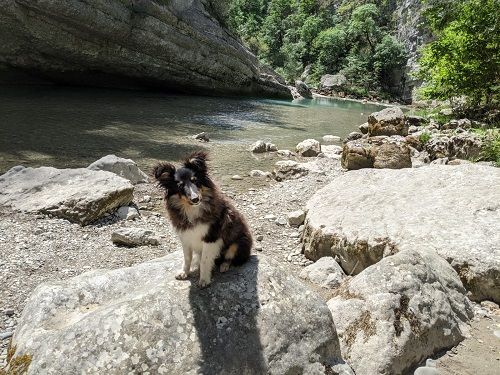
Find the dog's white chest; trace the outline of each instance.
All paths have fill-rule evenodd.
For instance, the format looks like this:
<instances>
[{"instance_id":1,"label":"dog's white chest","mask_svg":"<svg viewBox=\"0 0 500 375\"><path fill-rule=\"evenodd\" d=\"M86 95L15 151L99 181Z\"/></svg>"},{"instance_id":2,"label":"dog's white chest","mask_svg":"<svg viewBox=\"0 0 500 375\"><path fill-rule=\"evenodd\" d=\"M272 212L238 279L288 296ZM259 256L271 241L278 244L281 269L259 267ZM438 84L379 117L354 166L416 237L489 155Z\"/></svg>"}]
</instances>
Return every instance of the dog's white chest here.
<instances>
[{"instance_id":1,"label":"dog's white chest","mask_svg":"<svg viewBox=\"0 0 500 375\"><path fill-rule=\"evenodd\" d=\"M203 238L207 235L209 228L209 224L199 224L194 227L190 229L178 232L178 234L182 243L183 247L188 248L194 251L201 251L203 246Z\"/></svg>"}]
</instances>

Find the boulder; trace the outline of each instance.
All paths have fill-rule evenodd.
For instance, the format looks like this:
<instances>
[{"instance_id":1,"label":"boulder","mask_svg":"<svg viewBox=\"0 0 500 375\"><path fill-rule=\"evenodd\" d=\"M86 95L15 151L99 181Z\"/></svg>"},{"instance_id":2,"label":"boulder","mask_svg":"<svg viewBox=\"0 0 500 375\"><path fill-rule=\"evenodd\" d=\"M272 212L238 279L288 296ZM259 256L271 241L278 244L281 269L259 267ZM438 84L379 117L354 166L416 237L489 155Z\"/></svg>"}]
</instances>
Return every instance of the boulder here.
<instances>
[{"instance_id":1,"label":"boulder","mask_svg":"<svg viewBox=\"0 0 500 375\"><path fill-rule=\"evenodd\" d=\"M362 124L358 127L360 131L363 134L368 134L368 131L369 127L368 122Z\"/></svg>"},{"instance_id":2,"label":"boulder","mask_svg":"<svg viewBox=\"0 0 500 375\"><path fill-rule=\"evenodd\" d=\"M389 107L377 112L372 113L368 118L368 134L371 136L379 136L383 135L387 136L396 135L404 136L408 135L408 125L405 119L405 117L402 111L399 107Z\"/></svg>"},{"instance_id":3,"label":"boulder","mask_svg":"<svg viewBox=\"0 0 500 375\"><path fill-rule=\"evenodd\" d=\"M363 134L360 132L352 132L347 135L343 142L345 143L350 141L359 139L363 138Z\"/></svg>"},{"instance_id":4,"label":"boulder","mask_svg":"<svg viewBox=\"0 0 500 375\"><path fill-rule=\"evenodd\" d=\"M206 132L202 132L193 136L193 139L198 140L202 142L209 142L210 140L208 134Z\"/></svg>"},{"instance_id":5,"label":"boulder","mask_svg":"<svg viewBox=\"0 0 500 375\"><path fill-rule=\"evenodd\" d=\"M63 0L29 1L3 0L0 13L0 64L15 70L28 72L31 76L58 83L98 86L163 88L196 94L269 96L292 98L281 77L265 66L231 33L224 28L221 13L227 10L227 2L207 0L191 1L137 1L106 0L67 1Z\"/></svg>"},{"instance_id":6,"label":"boulder","mask_svg":"<svg viewBox=\"0 0 500 375\"><path fill-rule=\"evenodd\" d=\"M132 184L143 183L148 182L148 176L144 172L140 170L136 163L132 160L118 157L114 155L107 155L89 165L87 168L91 170L99 170L108 171L113 173L119 176L129 180Z\"/></svg>"},{"instance_id":7,"label":"boulder","mask_svg":"<svg viewBox=\"0 0 500 375\"><path fill-rule=\"evenodd\" d=\"M357 375L392 374L404 374L426 358L456 345L468 335L468 323L473 316L473 310L461 282L456 273L446 261L431 251L418 252L410 251L403 251L395 255L384 259L343 284L328 303L338 332L343 357L351 366Z\"/></svg>"},{"instance_id":8,"label":"boulder","mask_svg":"<svg viewBox=\"0 0 500 375\"><path fill-rule=\"evenodd\" d=\"M341 142L341 137L332 135L326 135L322 137L323 142L327 144L336 143Z\"/></svg>"},{"instance_id":9,"label":"boulder","mask_svg":"<svg viewBox=\"0 0 500 375\"><path fill-rule=\"evenodd\" d=\"M250 151L253 153L259 153L272 152L277 151L277 147L273 144L271 143L267 143L261 140L258 140L251 146Z\"/></svg>"},{"instance_id":10,"label":"boulder","mask_svg":"<svg viewBox=\"0 0 500 375\"><path fill-rule=\"evenodd\" d=\"M320 86L319 88L321 92L329 93L333 93L345 90L345 86L346 86L348 82L346 77L342 74L337 74L333 75L329 74L325 74L320 79Z\"/></svg>"},{"instance_id":11,"label":"boulder","mask_svg":"<svg viewBox=\"0 0 500 375\"><path fill-rule=\"evenodd\" d=\"M389 169L377 170L364 169L343 174L315 194L307 203L308 212L303 236L305 256L313 261L325 256L338 256L340 264L347 274L356 274L387 256L408 249L419 251L432 249L449 262L459 275L471 298L478 301L486 299L500 302L500 205L500 169L472 164L452 166L439 165L420 168L393 170Z\"/></svg>"},{"instance_id":12,"label":"boulder","mask_svg":"<svg viewBox=\"0 0 500 375\"><path fill-rule=\"evenodd\" d=\"M389 137L379 136L350 141L344 144L342 155L342 166L348 170L352 170L366 168L389 168L393 169L408 168L412 167L411 160L410 150L403 137L395 136Z\"/></svg>"},{"instance_id":13,"label":"boulder","mask_svg":"<svg viewBox=\"0 0 500 375\"><path fill-rule=\"evenodd\" d=\"M483 142L479 136L471 133L459 133L461 134L449 135L451 136L439 134L432 137L425 145L425 149L429 154L432 160L439 158L450 157L464 159L478 158L480 155Z\"/></svg>"},{"instance_id":14,"label":"boulder","mask_svg":"<svg viewBox=\"0 0 500 375\"><path fill-rule=\"evenodd\" d=\"M427 123L428 122L427 119L421 116L413 115L406 115L405 118L409 126L420 127Z\"/></svg>"},{"instance_id":15,"label":"boulder","mask_svg":"<svg viewBox=\"0 0 500 375\"><path fill-rule=\"evenodd\" d=\"M321 152L321 148L320 144L317 140L313 139L307 139L297 144L296 149L297 153L302 156L307 157L312 157L316 156Z\"/></svg>"},{"instance_id":16,"label":"boulder","mask_svg":"<svg viewBox=\"0 0 500 375\"><path fill-rule=\"evenodd\" d=\"M322 257L314 263L304 268L300 273L300 277L324 288L331 288L329 289L337 288L342 282L346 276L339 264L331 257Z\"/></svg>"},{"instance_id":17,"label":"boulder","mask_svg":"<svg viewBox=\"0 0 500 375\"><path fill-rule=\"evenodd\" d=\"M265 172L261 170L253 170L249 172L250 177L261 178L271 177L272 174L269 172Z\"/></svg>"},{"instance_id":18,"label":"boulder","mask_svg":"<svg viewBox=\"0 0 500 375\"><path fill-rule=\"evenodd\" d=\"M303 98L312 99L312 93L310 89L306 83L300 80L297 80L295 83L295 87L299 95L303 97Z\"/></svg>"},{"instance_id":19,"label":"boulder","mask_svg":"<svg viewBox=\"0 0 500 375\"><path fill-rule=\"evenodd\" d=\"M292 151L284 149L280 149L282 150L277 150L277 154L280 156L287 157L291 157L296 155L292 152Z\"/></svg>"},{"instance_id":20,"label":"boulder","mask_svg":"<svg viewBox=\"0 0 500 375\"><path fill-rule=\"evenodd\" d=\"M114 211L119 207L130 204L133 198L133 186L129 181L110 172L104 171L95 171L84 168L74 169L58 169L50 167L42 167L38 168L24 168L10 171L0 177L0 206L7 206L13 209L26 212L37 212L62 218L85 225L97 220L107 213Z\"/></svg>"},{"instance_id":21,"label":"boulder","mask_svg":"<svg viewBox=\"0 0 500 375\"><path fill-rule=\"evenodd\" d=\"M139 228L121 228L116 230L112 234L111 239L114 244L121 246L133 247L140 246L152 245L154 246L159 245L159 240L152 231Z\"/></svg>"},{"instance_id":22,"label":"boulder","mask_svg":"<svg viewBox=\"0 0 500 375\"><path fill-rule=\"evenodd\" d=\"M287 219L290 226L297 226L297 227L303 224L305 219L306 213L304 210L297 210L295 211L289 212L287 215Z\"/></svg>"},{"instance_id":23,"label":"boulder","mask_svg":"<svg viewBox=\"0 0 500 375\"><path fill-rule=\"evenodd\" d=\"M278 161L275 165L274 171L273 172L274 178L278 181L289 179L293 179L305 176L309 173L309 169L302 165L297 162L290 160L285 160L283 161Z\"/></svg>"},{"instance_id":24,"label":"boulder","mask_svg":"<svg viewBox=\"0 0 500 375\"><path fill-rule=\"evenodd\" d=\"M32 356L29 373L69 374L78 373L111 374L143 373L158 374L308 374L320 364L340 361L338 341L331 315L325 302L317 295L309 290L278 263L262 256L253 256L249 262L224 274L216 274L209 288L199 289L194 278L180 281L175 279L175 273L183 263L182 252L175 252L163 258L121 269L92 271L70 279L42 284L35 291L26 304L13 338L14 359L24 355Z\"/></svg>"}]
</instances>

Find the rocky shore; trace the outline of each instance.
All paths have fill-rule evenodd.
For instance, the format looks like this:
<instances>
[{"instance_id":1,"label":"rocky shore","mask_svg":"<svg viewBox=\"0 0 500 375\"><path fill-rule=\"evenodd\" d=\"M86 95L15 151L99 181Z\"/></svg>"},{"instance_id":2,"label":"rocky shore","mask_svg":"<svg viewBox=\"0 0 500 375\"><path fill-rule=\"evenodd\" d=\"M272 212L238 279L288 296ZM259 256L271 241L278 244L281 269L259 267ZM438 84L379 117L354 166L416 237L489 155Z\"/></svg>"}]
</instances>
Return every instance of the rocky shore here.
<instances>
[{"instance_id":1,"label":"rocky shore","mask_svg":"<svg viewBox=\"0 0 500 375\"><path fill-rule=\"evenodd\" d=\"M165 215L160 192L132 162L109 155L85 169L17 168L0 177L0 241L2 245L0 265L0 366L8 365L6 372L25 368L32 374L44 367L62 373L84 368L89 371L172 373L178 370L233 373L236 367L252 373L287 373L292 370L307 374L410 374L428 358L437 359L438 374L468 373L493 374L500 360L498 349L500 248L498 236L499 168L453 162L467 146L446 146L443 156L425 143L419 152L410 136L427 131L440 138L427 123L392 110L370 116L366 134L353 135L340 146L335 136L303 140L295 150L278 150L275 145L256 142L250 152L275 152L283 157L272 171L250 171L246 179L265 179L269 187L234 193L229 185L223 188L248 220L255 238L252 262L225 275L216 274L214 284L202 292L189 282L176 281L171 277L180 260L180 244ZM237 361L213 362L213 358L229 349ZM440 158L448 158L447 165L425 165ZM245 358L228 346L248 348ZM428 161L419 163L422 152L429 153ZM76 359L71 363L65 360L69 355ZM240 342L241 334L251 341ZM83 189L86 180L92 189Z\"/></svg>"}]
</instances>

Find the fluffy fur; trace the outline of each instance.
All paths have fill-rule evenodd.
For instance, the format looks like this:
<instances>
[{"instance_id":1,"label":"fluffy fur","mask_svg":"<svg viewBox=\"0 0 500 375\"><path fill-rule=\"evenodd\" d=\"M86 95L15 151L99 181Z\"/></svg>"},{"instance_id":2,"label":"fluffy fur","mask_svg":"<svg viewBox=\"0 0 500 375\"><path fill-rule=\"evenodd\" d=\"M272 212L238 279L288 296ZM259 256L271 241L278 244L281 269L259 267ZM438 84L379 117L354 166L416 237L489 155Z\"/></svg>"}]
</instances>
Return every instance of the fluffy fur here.
<instances>
[{"instance_id":1,"label":"fluffy fur","mask_svg":"<svg viewBox=\"0 0 500 375\"><path fill-rule=\"evenodd\" d=\"M184 265L176 277L180 279L187 279L194 259L195 267L199 263L200 276L199 285L204 287L211 283L211 275L214 264L220 265L220 272L226 272L231 265L240 265L249 259L252 244L252 240L249 228L244 218L221 192L209 176L206 162L208 156L203 152L195 152L186 159L182 167L177 168L169 163L160 163L154 169L153 174L159 185L165 189L165 202L170 219L182 243L184 255Z\"/></svg>"}]
</instances>

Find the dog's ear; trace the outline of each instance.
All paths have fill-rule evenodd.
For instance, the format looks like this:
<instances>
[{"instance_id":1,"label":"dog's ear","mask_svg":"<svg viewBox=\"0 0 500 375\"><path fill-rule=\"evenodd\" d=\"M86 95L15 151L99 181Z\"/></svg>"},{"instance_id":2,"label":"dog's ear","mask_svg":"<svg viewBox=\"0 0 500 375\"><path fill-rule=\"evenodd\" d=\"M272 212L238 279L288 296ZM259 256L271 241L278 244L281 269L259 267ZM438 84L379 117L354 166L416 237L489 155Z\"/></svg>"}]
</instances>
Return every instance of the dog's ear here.
<instances>
[{"instance_id":1,"label":"dog's ear","mask_svg":"<svg viewBox=\"0 0 500 375\"><path fill-rule=\"evenodd\" d=\"M174 176L176 169L172 164L168 163L158 163L153 169L152 174L156 181L162 186L166 188L174 181Z\"/></svg>"},{"instance_id":2,"label":"dog's ear","mask_svg":"<svg viewBox=\"0 0 500 375\"><path fill-rule=\"evenodd\" d=\"M202 151L197 151L188 156L188 157L185 161L184 166L187 168L204 173L207 172L207 164L206 164L208 157L207 158L207 153Z\"/></svg>"}]
</instances>

